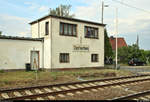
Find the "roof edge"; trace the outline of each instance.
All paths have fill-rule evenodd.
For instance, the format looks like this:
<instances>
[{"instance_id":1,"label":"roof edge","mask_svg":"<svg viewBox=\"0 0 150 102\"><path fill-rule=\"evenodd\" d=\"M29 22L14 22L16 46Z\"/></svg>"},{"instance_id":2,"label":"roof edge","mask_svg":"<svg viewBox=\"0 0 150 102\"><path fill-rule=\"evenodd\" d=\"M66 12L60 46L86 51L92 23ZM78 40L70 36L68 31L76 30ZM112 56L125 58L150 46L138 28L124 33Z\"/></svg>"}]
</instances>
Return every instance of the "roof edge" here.
<instances>
[{"instance_id":1,"label":"roof edge","mask_svg":"<svg viewBox=\"0 0 150 102\"><path fill-rule=\"evenodd\" d=\"M5 39L18 40L22 40L35 41L43 41L45 39L41 38L37 38L25 37L12 36L6 36L2 35L1 37L0 35L0 39Z\"/></svg>"},{"instance_id":2,"label":"roof edge","mask_svg":"<svg viewBox=\"0 0 150 102\"><path fill-rule=\"evenodd\" d=\"M85 20L74 18L65 17L53 15L47 15L45 16L40 18L36 20L29 23L31 25L38 22L39 21L40 21L49 17L52 17L61 19L65 19L73 21L84 22L85 23L89 23L102 26L106 26L106 24L99 23L91 21Z\"/></svg>"}]
</instances>

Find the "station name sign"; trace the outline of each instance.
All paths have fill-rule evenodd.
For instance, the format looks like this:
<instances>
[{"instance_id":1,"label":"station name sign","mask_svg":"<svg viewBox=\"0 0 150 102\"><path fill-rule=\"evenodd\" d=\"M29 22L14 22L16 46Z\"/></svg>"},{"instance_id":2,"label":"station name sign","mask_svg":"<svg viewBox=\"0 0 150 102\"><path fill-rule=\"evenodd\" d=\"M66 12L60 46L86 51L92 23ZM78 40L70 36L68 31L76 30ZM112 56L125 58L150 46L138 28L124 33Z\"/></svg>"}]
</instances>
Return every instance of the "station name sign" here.
<instances>
[{"instance_id":1,"label":"station name sign","mask_svg":"<svg viewBox=\"0 0 150 102\"><path fill-rule=\"evenodd\" d=\"M85 45L74 45L73 48L74 51L89 51L89 46Z\"/></svg>"}]
</instances>

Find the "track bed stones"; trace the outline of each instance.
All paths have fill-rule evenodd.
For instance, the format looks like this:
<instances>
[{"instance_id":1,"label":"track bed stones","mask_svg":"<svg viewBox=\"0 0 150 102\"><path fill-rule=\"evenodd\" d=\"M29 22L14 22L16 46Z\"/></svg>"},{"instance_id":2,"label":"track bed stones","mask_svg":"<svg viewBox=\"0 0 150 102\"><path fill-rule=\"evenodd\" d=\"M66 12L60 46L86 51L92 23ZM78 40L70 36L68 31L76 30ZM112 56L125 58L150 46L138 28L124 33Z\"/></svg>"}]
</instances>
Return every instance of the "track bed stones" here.
<instances>
[{"instance_id":1,"label":"track bed stones","mask_svg":"<svg viewBox=\"0 0 150 102\"><path fill-rule=\"evenodd\" d=\"M54 92L52 90L48 88L44 88L45 91L50 92Z\"/></svg>"},{"instance_id":2,"label":"track bed stones","mask_svg":"<svg viewBox=\"0 0 150 102\"><path fill-rule=\"evenodd\" d=\"M87 87L91 87L90 86L89 84L83 84L83 86Z\"/></svg>"},{"instance_id":3,"label":"track bed stones","mask_svg":"<svg viewBox=\"0 0 150 102\"><path fill-rule=\"evenodd\" d=\"M48 96L48 97L50 100L54 100L56 98L53 96Z\"/></svg>"},{"instance_id":4,"label":"track bed stones","mask_svg":"<svg viewBox=\"0 0 150 102\"><path fill-rule=\"evenodd\" d=\"M96 92L99 90L93 89L90 90Z\"/></svg>"},{"instance_id":5,"label":"track bed stones","mask_svg":"<svg viewBox=\"0 0 150 102\"><path fill-rule=\"evenodd\" d=\"M82 92L78 91L77 90L76 94L84 94Z\"/></svg>"},{"instance_id":6,"label":"track bed stones","mask_svg":"<svg viewBox=\"0 0 150 102\"><path fill-rule=\"evenodd\" d=\"M57 87L53 87L54 90L59 91L63 91L61 89Z\"/></svg>"},{"instance_id":7,"label":"track bed stones","mask_svg":"<svg viewBox=\"0 0 150 102\"><path fill-rule=\"evenodd\" d=\"M2 93L1 96L5 99L9 98L8 94L6 93Z\"/></svg>"},{"instance_id":8,"label":"track bed stones","mask_svg":"<svg viewBox=\"0 0 150 102\"><path fill-rule=\"evenodd\" d=\"M88 84L92 86L98 86L96 84L90 83Z\"/></svg>"},{"instance_id":9,"label":"track bed stones","mask_svg":"<svg viewBox=\"0 0 150 102\"><path fill-rule=\"evenodd\" d=\"M98 86L99 85L105 85L107 83L103 82L99 82Z\"/></svg>"},{"instance_id":10,"label":"track bed stones","mask_svg":"<svg viewBox=\"0 0 150 102\"><path fill-rule=\"evenodd\" d=\"M85 90L82 92L89 93L91 92L87 90Z\"/></svg>"},{"instance_id":11,"label":"track bed stones","mask_svg":"<svg viewBox=\"0 0 150 102\"><path fill-rule=\"evenodd\" d=\"M67 93L68 96L73 96L75 94L71 93Z\"/></svg>"},{"instance_id":12,"label":"track bed stones","mask_svg":"<svg viewBox=\"0 0 150 102\"><path fill-rule=\"evenodd\" d=\"M72 89L76 89L78 88L72 85L67 86L70 87Z\"/></svg>"},{"instance_id":13,"label":"track bed stones","mask_svg":"<svg viewBox=\"0 0 150 102\"><path fill-rule=\"evenodd\" d=\"M66 95L60 94L58 94L59 97L64 98L65 96Z\"/></svg>"},{"instance_id":14,"label":"track bed stones","mask_svg":"<svg viewBox=\"0 0 150 102\"><path fill-rule=\"evenodd\" d=\"M79 88L84 88L84 86L77 84L76 86Z\"/></svg>"},{"instance_id":15,"label":"track bed stones","mask_svg":"<svg viewBox=\"0 0 150 102\"><path fill-rule=\"evenodd\" d=\"M150 95L146 95L148 96L144 96L149 99L150 99Z\"/></svg>"},{"instance_id":16,"label":"track bed stones","mask_svg":"<svg viewBox=\"0 0 150 102\"><path fill-rule=\"evenodd\" d=\"M38 97L37 100L45 100L41 97Z\"/></svg>"},{"instance_id":17,"label":"track bed stones","mask_svg":"<svg viewBox=\"0 0 150 102\"><path fill-rule=\"evenodd\" d=\"M1 96L0 98L3 97L2 99L8 98L19 99L19 98L23 99L28 99L32 98L36 100L51 99L56 99L56 97L60 97L63 98L68 96L69 97L82 94L85 95L85 93L87 94L91 94L89 93L94 92L95 94L106 90L109 89L118 88L117 86L124 88L128 86L126 84L130 83L134 83L139 84L139 82L146 80L150 80L150 76L137 76L137 78L133 77L126 77L122 78L124 80L120 80L121 78L115 78L99 80L94 80L81 82L67 83L52 85L41 86L33 87L18 89L7 90L7 92L3 91L4 96L0 94ZM8 92L12 93L7 95L4 93L10 93ZM114 80L118 80L120 81L115 81L114 83ZM110 93L105 93L104 91L104 94L108 94ZM1 94L2 92L2 91L0 92ZM24 97L25 95L25 98Z\"/></svg>"},{"instance_id":18,"label":"track bed stones","mask_svg":"<svg viewBox=\"0 0 150 102\"><path fill-rule=\"evenodd\" d=\"M69 88L64 86L60 87L65 90L69 90Z\"/></svg>"},{"instance_id":19,"label":"track bed stones","mask_svg":"<svg viewBox=\"0 0 150 102\"><path fill-rule=\"evenodd\" d=\"M14 95L19 97L22 96L20 92L15 91L14 94Z\"/></svg>"},{"instance_id":20,"label":"track bed stones","mask_svg":"<svg viewBox=\"0 0 150 102\"><path fill-rule=\"evenodd\" d=\"M40 94L44 93L39 89L34 89L35 92Z\"/></svg>"},{"instance_id":21,"label":"track bed stones","mask_svg":"<svg viewBox=\"0 0 150 102\"><path fill-rule=\"evenodd\" d=\"M33 93L29 90L25 90L25 93L28 95L33 95Z\"/></svg>"}]
</instances>

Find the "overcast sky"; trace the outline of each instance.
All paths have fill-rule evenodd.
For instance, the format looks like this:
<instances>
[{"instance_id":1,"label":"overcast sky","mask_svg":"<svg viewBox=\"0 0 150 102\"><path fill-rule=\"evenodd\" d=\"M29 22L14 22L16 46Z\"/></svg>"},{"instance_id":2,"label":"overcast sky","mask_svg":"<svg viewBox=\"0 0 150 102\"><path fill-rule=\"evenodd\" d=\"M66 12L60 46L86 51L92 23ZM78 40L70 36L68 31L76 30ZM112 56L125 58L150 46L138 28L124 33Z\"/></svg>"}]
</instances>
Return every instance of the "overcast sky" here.
<instances>
[{"instance_id":1,"label":"overcast sky","mask_svg":"<svg viewBox=\"0 0 150 102\"><path fill-rule=\"evenodd\" d=\"M30 26L28 23L40 17L44 16L48 14L49 8L55 8L61 4L68 4L72 5L72 7L71 12L74 13L76 18L93 21L102 23L101 22L101 4L102 0L0 0L0 5L1 3L0 10L0 31L3 31L3 34L13 36L31 36ZM128 45L131 45L136 42L137 36L138 34L139 36L139 44L141 49L150 50L150 35L149 37L150 31L150 0L104 0L104 3L110 7L104 7L104 23L107 24L108 35L111 36L115 34L115 16L116 14L115 9L117 6L118 10L118 29L119 37L124 37ZM129 7L114 1L120 1L123 3L139 8L146 10L146 12L132 8Z\"/></svg>"}]
</instances>

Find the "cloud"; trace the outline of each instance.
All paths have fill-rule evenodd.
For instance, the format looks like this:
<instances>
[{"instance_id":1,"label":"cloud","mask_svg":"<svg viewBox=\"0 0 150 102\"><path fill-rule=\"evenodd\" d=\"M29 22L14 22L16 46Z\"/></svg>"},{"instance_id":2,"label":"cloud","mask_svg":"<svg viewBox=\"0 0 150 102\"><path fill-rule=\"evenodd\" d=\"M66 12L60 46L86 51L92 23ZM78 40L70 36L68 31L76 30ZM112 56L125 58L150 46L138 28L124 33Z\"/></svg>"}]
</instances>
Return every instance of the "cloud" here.
<instances>
[{"instance_id":1,"label":"cloud","mask_svg":"<svg viewBox=\"0 0 150 102\"><path fill-rule=\"evenodd\" d=\"M28 5L28 7L29 9L35 11L33 10L37 10L39 12L44 12L48 11L49 7L48 6L40 5L36 3L32 2L26 2L23 4Z\"/></svg>"},{"instance_id":2,"label":"cloud","mask_svg":"<svg viewBox=\"0 0 150 102\"><path fill-rule=\"evenodd\" d=\"M0 31L2 31L4 35L15 36L31 36L30 32L30 28L29 24L28 24L30 20L29 19L20 17L14 16L3 14L1 14L0 17L0 26L1 24L0 29Z\"/></svg>"},{"instance_id":3,"label":"cloud","mask_svg":"<svg viewBox=\"0 0 150 102\"><path fill-rule=\"evenodd\" d=\"M29 32L27 31L23 32L19 32L19 35L24 37L25 36L29 35Z\"/></svg>"},{"instance_id":4,"label":"cloud","mask_svg":"<svg viewBox=\"0 0 150 102\"><path fill-rule=\"evenodd\" d=\"M40 12L43 12L48 11L49 8L46 6L41 6L39 9Z\"/></svg>"},{"instance_id":5,"label":"cloud","mask_svg":"<svg viewBox=\"0 0 150 102\"><path fill-rule=\"evenodd\" d=\"M31 2L25 2L24 4L29 6L27 7L31 10L37 9L39 6L38 4Z\"/></svg>"},{"instance_id":6,"label":"cloud","mask_svg":"<svg viewBox=\"0 0 150 102\"><path fill-rule=\"evenodd\" d=\"M139 34L141 43L140 43L142 48L150 49L149 45L150 41L150 35L149 37L150 31L150 14L139 11L135 9L127 7L118 3L116 3L111 0L104 0L105 1L104 3L109 5L109 7L108 8L104 8L104 21L107 25L107 29L109 36L115 34L115 11L114 7L118 7L118 11L119 25L118 24L119 35L126 38L128 44L132 44L134 40L135 42L136 40L136 35ZM28 25L29 19L21 17L6 15L4 15L0 14L0 28L3 32L4 33L10 35L29 36L30 34L30 26ZM77 18L98 22L101 22L101 2L102 0L73 0L76 1L81 5L76 6L74 12L72 12L76 15L76 19ZM38 16L42 16L46 14L48 11L49 7L43 4L38 4L40 3L36 2L25 1L24 5L21 9L29 13L29 14L25 16L33 15L31 19L36 18L38 18ZM135 5L137 7L142 8L148 10L150 10L150 0L122 0L123 2L131 5ZM12 5L12 8L20 9L20 5L19 7Z\"/></svg>"},{"instance_id":7,"label":"cloud","mask_svg":"<svg viewBox=\"0 0 150 102\"><path fill-rule=\"evenodd\" d=\"M107 25L107 30L109 35L114 35L115 33L115 7L118 7L118 18L119 22L118 26L119 36L125 37L127 41L128 44L133 44L136 40L137 33L140 37L141 43L140 42L140 47L146 49L150 49L148 46L149 46L148 41L150 44L150 36L149 38L150 30L150 14L145 12L141 11L121 5L117 3L111 2L106 0L105 4L110 4L109 8L104 8L104 23L108 24ZM93 21L100 22L101 22L101 5L100 0L95 0L91 2L91 0L82 1L84 0L81 1L84 2L88 5L81 6L77 6L75 12L76 17L79 18ZM150 8L148 5L150 2L149 0L144 0L140 1L134 0L131 1L127 0L126 1L124 0L124 2L130 4L131 6L133 3L137 7L143 8L149 10Z\"/></svg>"},{"instance_id":8,"label":"cloud","mask_svg":"<svg viewBox=\"0 0 150 102\"><path fill-rule=\"evenodd\" d=\"M78 18L90 20L95 21L101 20L99 19L97 18L100 18L100 10L96 8L99 8L99 4L101 3L93 2L98 0L94 0L91 2L88 0L84 2L89 5L85 6L77 6L75 12L76 17Z\"/></svg>"}]
</instances>

